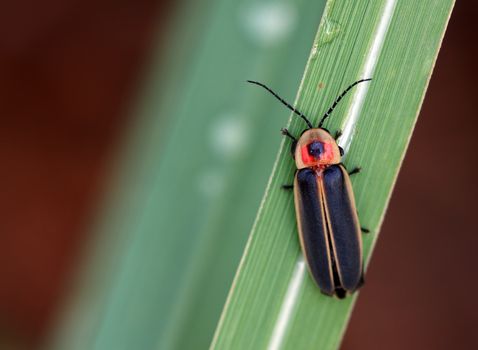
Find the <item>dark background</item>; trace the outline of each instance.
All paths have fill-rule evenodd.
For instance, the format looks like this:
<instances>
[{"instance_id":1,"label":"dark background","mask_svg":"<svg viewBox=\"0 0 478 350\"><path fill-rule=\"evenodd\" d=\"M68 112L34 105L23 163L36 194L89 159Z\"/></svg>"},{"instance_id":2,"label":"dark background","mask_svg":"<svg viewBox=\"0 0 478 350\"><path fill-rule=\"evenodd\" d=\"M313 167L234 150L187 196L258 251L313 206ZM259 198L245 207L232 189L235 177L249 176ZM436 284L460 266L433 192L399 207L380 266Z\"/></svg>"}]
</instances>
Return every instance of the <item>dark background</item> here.
<instances>
[{"instance_id":1,"label":"dark background","mask_svg":"<svg viewBox=\"0 0 478 350\"><path fill-rule=\"evenodd\" d=\"M1 172L0 191L0 348L31 349L40 345L62 301L87 232L86 228L107 180L107 165L120 139L120 133L127 119L127 106L138 85L141 71L150 52L153 37L173 10L168 2L153 0L133 1L52 0L38 3L11 2L0 7L0 168ZM478 302L474 294L478 286L476 252L478 237L475 225L477 189L476 183L477 117L472 108L475 96L476 34L471 28L478 17L477 5L471 2L458 2L453 13L412 141L397 184L368 273L366 286L361 293L343 344L342 349L437 349L478 348L475 327L478 323Z\"/></svg>"}]
</instances>

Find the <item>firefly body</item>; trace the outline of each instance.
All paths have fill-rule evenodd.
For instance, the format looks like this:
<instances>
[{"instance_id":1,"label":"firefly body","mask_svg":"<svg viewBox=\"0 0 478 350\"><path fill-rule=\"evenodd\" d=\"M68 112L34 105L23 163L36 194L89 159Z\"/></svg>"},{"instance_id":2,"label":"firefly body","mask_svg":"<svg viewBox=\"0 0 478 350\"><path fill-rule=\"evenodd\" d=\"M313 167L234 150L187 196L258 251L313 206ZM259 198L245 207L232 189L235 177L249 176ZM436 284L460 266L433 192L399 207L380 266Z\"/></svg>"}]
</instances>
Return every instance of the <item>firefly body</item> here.
<instances>
[{"instance_id":1,"label":"firefly body","mask_svg":"<svg viewBox=\"0 0 478 350\"><path fill-rule=\"evenodd\" d=\"M322 128L322 124L345 94L354 86L359 83L371 79L364 79L356 82L347 88L336 100L332 106L322 118L318 127L314 128L309 120L301 113L287 103L265 85L254 81L248 81L261 86L270 92L307 123L308 127L297 140L286 128L282 130L283 134L293 139L292 152L297 167L293 186L284 186L284 188L293 187L297 222L300 242L311 276L324 294L336 296L342 298L358 289L363 283L363 266L361 228L356 210L354 197L349 175L345 167L341 162L343 151L337 144L335 139L326 129ZM349 174L358 173L358 167Z\"/></svg>"}]
</instances>

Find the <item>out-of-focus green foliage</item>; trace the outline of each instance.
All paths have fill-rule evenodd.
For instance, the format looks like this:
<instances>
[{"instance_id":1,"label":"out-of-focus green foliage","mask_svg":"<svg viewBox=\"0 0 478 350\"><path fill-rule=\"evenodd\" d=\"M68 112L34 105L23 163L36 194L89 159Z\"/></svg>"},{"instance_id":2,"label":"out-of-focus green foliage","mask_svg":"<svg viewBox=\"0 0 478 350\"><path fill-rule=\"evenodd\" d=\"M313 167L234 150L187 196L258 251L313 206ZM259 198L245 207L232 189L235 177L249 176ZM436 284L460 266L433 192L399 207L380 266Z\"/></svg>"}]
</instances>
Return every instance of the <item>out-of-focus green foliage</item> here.
<instances>
[{"instance_id":1,"label":"out-of-focus green foliage","mask_svg":"<svg viewBox=\"0 0 478 350\"><path fill-rule=\"evenodd\" d=\"M115 174L93 229L94 240L89 247L79 281L53 340L53 348L74 350L97 349L203 349L209 346L236 269L266 185L281 138L279 130L286 122L288 112L273 99L246 83L246 79L256 79L271 85L286 98L293 99L324 7L324 1L301 0L297 1L211 0L185 3L176 11L178 19L171 24L167 41L156 52L130 126L125 132L125 141L112 168Z\"/></svg>"}]
</instances>

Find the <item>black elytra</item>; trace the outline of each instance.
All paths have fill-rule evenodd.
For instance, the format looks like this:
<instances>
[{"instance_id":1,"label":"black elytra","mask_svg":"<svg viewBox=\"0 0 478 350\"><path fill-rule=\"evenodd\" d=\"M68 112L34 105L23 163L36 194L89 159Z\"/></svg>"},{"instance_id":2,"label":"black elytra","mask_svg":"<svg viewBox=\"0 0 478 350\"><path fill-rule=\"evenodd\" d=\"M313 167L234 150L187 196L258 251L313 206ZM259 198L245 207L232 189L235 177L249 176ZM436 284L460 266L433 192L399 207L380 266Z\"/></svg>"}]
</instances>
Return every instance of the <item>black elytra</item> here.
<instances>
[{"instance_id":1,"label":"black elytra","mask_svg":"<svg viewBox=\"0 0 478 350\"><path fill-rule=\"evenodd\" d=\"M342 134L339 130L333 139L328 130L323 127L323 123L331 114L341 99L356 85L372 79L361 79L348 86L337 98L320 120L316 129L306 116L288 103L277 94L264 84L254 81L247 81L262 87L268 91L306 123L308 127L298 139L285 128L281 129L282 134L292 139L291 151L293 156L301 158L296 160L297 169L295 177L294 185L282 185L284 189L294 189L295 204L299 235L303 253L306 259L309 271L322 293L335 296L341 299L358 289L363 283L363 265L361 231L368 232L360 226L349 176L359 172L361 168L355 168L349 174L340 160L344 150L334 142ZM299 144L300 151L295 152Z\"/></svg>"}]
</instances>

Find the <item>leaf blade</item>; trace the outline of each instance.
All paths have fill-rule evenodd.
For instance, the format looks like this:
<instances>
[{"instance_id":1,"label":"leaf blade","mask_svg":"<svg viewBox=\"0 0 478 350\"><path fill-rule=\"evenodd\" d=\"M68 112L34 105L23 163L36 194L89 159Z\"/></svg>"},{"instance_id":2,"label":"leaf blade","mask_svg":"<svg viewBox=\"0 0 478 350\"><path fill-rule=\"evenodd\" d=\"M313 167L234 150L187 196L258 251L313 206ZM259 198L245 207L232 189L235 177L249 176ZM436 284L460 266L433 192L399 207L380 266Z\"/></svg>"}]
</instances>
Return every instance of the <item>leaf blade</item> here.
<instances>
[{"instance_id":1,"label":"leaf blade","mask_svg":"<svg viewBox=\"0 0 478 350\"><path fill-rule=\"evenodd\" d=\"M366 173L353 180L358 208L363 224L372 229L372 234L364 237L365 253L368 261L395 181L408 144L454 1L441 2L429 1L420 2L404 1L397 4L378 60L373 81L365 98L361 116L357 123L352 145L345 159L349 166L361 165ZM279 188L281 179L285 178L292 167L282 144L274 170L244 256L215 335L211 349L239 349L245 346L263 348L267 346L276 323L299 252L291 200L282 198ZM332 100L342 86L358 78L364 64L363 58L371 44L372 36L386 2L359 4L328 2L314 46L324 49L309 60L299 94L299 109L309 116L317 116L325 107L316 90L323 78L331 87L322 100ZM295 310L279 346L283 348L307 348L311 344L322 349L338 348L356 296L340 301L322 296L307 275L296 301ZM343 34L340 40L327 41L327 29L331 22L342 27ZM345 102L334 111L336 119L329 122L328 128L332 131L341 125L338 115L342 115L352 102ZM302 128L294 119L290 128L296 135ZM258 328L262 329L262 333L254 332Z\"/></svg>"}]
</instances>

